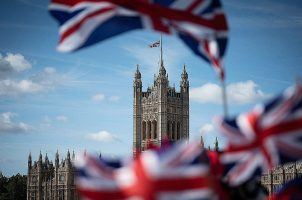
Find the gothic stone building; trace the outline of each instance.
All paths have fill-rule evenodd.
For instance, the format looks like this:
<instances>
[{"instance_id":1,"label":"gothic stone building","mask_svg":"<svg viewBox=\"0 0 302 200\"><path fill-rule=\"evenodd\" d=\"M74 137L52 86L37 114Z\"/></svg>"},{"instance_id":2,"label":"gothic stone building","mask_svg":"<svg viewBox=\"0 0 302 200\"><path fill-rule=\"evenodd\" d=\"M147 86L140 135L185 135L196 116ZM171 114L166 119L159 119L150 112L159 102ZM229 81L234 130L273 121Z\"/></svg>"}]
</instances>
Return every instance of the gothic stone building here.
<instances>
[{"instance_id":1,"label":"gothic stone building","mask_svg":"<svg viewBox=\"0 0 302 200\"><path fill-rule=\"evenodd\" d=\"M28 166L27 189L27 200L77 200L78 196L76 192L74 180L75 171L72 165L72 161L74 158L74 152L71 159L69 151L68 151L66 160L59 161L59 155L57 151L55 158L55 164L48 160L47 153L43 162L42 158L42 154L40 153L38 161L32 162L32 158L30 153L28 160Z\"/></svg>"},{"instance_id":2,"label":"gothic stone building","mask_svg":"<svg viewBox=\"0 0 302 200\"><path fill-rule=\"evenodd\" d=\"M163 139L167 138L172 141L183 139L189 140L189 86L188 75L184 66L181 76L180 87L180 92L176 91L175 87L171 87L169 84L168 76L162 60L161 58L158 75L154 77L154 82L152 87L148 87L146 91L142 91L142 85L141 74L138 68L136 69L133 85L134 92L133 113L133 154L136 155L136 151L144 151L146 148L149 141L156 145L160 146Z\"/></svg>"},{"instance_id":3,"label":"gothic stone building","mask_svg":"<svg viewBox=\"0 0 302 200\"><path fill-rule=\"evenodd\" d=\"M268 190L269 194L271 194L276 191L285 183L295 178L296 177L302 176L302 162L294 162L296 163L292 163L277 167L274 169L262 175L261 180L262 185Z\"/></svg>"}]
</instances>

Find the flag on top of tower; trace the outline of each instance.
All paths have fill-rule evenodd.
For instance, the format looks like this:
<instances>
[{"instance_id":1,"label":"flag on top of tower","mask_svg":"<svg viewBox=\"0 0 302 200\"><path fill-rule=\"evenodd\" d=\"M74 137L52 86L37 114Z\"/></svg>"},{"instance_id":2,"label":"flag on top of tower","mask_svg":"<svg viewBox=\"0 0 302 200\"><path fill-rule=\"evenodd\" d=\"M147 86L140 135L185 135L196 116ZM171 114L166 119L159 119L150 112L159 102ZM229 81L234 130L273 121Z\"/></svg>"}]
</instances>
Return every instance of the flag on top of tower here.
<instances>
[{"instance_id":1,"label":"flag on top of tower","mask_svg":"<svg viewBox=\"0 0 302 200\"><path fill-rule=\"evenodd\" d=\"M284 164L302 159L302 87L301 83L297 83L295 87L290 88L280 95L274 98L264 106L256 106L251 112L239 115L236 119L218 119L218 125L221 130L228 138L228 146L221 155L221 162L225 164L226 168L226 178L231 185L238 185L252 178L260 175L268 170L281 164Z\"/></svg>"},{"instance_id":2,"label":"flag on top of tower","mask_svg":"<svg viewBox=\"0 0 302 200\"><path fill-rule=\"evenodd\" d=\"M52 0L49 9L51 14L58 22L60 27L59 32L60 37L58 46L58 50L64 52L69 52L77 50L126 32L137 29L152 29L163 33L174 34L180 38L195 54L213 65L215 70L217 71L221 79L225 78L222 66L222 59L225 53L227 42L227 36L228 28L226 19L219 0L142 0Z\"/></svg>"},{"instance_id":3,"label":"flag on top of tower","mask_svg":"<svg viewBox=\"0 0 302 200\"><path fill-rule=\"evenodd\" d=\"M159 40L155 42L154 43L149 45L150 48L159 47L161 45Z\"/></svg>"}]
</instances>

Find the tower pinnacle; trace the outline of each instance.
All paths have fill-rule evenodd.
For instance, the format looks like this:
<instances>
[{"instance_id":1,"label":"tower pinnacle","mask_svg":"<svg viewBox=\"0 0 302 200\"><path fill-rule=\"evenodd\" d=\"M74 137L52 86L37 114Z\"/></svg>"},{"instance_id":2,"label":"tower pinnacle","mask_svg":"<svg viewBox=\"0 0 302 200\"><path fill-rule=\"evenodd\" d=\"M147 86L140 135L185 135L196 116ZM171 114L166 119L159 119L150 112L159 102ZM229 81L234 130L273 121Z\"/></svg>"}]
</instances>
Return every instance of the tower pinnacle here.
<instances>
[{"instance_id":1,"label":"tower pinnacle","mask_svg":"<svg viewBox=\"0 0 302 200\"><path fill-rule=\"evenodd\" d=\"M139 66L137 63L136 68L137 66L135 74L135 79L141 79L141 74L139 70Z\"/></svg>"},{"instance_id":2,"label":"tower pinnacle","mask_svg":"<svg viewBox=\"0 0 302 200\"><path fill-rule=\"evenodd\" d=\"M59 165L59 156L58 149L55 156L55 166L58 167Z\"/></svg>"}]
</instances>

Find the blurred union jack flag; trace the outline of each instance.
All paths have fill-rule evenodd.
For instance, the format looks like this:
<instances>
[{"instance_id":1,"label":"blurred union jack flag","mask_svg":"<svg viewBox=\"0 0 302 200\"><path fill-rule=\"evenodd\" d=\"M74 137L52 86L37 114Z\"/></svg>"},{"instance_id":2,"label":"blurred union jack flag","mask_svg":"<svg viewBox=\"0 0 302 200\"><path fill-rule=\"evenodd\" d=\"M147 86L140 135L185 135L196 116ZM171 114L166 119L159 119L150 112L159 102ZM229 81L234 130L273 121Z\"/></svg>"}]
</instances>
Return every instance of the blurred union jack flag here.
<instances>
[{"instance_id":1,"label":"blurred union jack flag","mask_svg":"<svg viewBox=\"0 0 302 200\"><path fill-rule=\"evenodd\" d=\"M248 113L240 115L233 119L222 119L218 120L218 125L223 133L228 137L228 148L222 153L221 162L226 165L226 177L228 182L232 185L238 185L278 165L302 159L302 86L299 82L295 87L290 88L280 95L276 97L264 106L258 106Z\"/></svg>"},{"instance_id":2,"label":"blurred union jack flag","mask_svg":"<svg viewBox=\"0 0 302 200\"><path fill-rule=\"evenodd\" d=\"M76 179L77 188L81 196L85 199L108 199L112 200L119 199L130 199L153 200L157 199L168 200L212 199L216 198L216 194L213 190L213 180L209 173L209 164L205 152L201 150L200 145L196 143L188 145L184 143L180 143L172 146L165 150L151 151L143 152L136 160L120 161L111 161L88 156L84 156L78 159L75 164L78 172Z\"/></svg>"},{"instance_id":3,"label":"blurred union jack flag","mask_svg":"<svg viewBox=\"0 0 302 200\"><path fill-rule=\"evenodd\" d=\"M60 38L58 46L58 50L64 52L68 52L77 50L126 32L137 29L150 29L169 34L175 34L197 55L213 65L215 70L217 71L221 79L225 78L222 66L222 59L225 53L227 42L227 34L228 28L225 16L222 10L221 4L219 0L52 0L49 9L52 16L58 21L60 26L59 31Z\"/></svg>"}]
</instances>

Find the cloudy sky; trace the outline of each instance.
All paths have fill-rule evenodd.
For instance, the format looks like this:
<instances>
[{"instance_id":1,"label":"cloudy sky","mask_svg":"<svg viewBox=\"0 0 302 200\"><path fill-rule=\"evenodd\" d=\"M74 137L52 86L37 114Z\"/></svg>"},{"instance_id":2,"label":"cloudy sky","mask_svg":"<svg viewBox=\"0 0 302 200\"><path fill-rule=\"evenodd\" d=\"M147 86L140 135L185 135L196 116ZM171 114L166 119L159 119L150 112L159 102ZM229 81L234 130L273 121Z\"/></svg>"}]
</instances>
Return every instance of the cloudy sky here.
<instances>
[{"instance_id":1,"label":"cloudy sky","mask_svg":"<svg viewBox=\"0 0 302 200\"><path fill-rule=\"evenodd\" d=\"M57 149L65 156L67 149L78 151L86 150L95 153L102 152L103 155L113 156L130 155L132 146L132 89L133 73L137 63L141 68L144 89L152 83L153 77L156 72L159 55L158 49L150 49L147 45L159 39L159 34L146 31L137 31L125 34L72 54L64 54L56 52L57 34L57 25L47 12L48 1L34 0L1 0L0 13L0 171L7 175L27 172L27 156L30 151L36 160L40 150L52 159ZM258 103L263 101L293 84L295 77L302 74L302 36L302 4L300 0L265 0L229 0L223 1L230 25L230 40L225 62L227 70L227 84L230 115L246 111ZM171 36L164 36L164 60L171 84L178 88L183 64L186 63L190 82L190 140L198 138L203 134L207 145L213 145L216 135L223 144L224 140L214 128L212 122L213 117L222 114L220 89L214 72L206 63L194 56L178 39Z\"/></svg>"}]
</instances>

